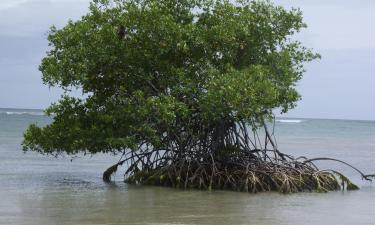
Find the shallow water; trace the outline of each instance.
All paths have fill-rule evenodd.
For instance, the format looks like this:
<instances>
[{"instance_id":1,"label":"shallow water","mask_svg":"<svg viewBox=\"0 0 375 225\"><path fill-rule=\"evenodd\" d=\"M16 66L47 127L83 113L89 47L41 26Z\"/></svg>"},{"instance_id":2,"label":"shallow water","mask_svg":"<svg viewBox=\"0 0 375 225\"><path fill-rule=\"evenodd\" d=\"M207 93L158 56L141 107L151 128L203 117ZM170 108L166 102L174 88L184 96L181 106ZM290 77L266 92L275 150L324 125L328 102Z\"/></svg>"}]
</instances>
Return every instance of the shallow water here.
<instances>
[{"instance_id":1,"label":"shallow water","mask_svg":"<svg viewBox=\"0 0 375 225\"><path fill-rule=\"evenodd\" d=\"M244 193L217 191L210 192L202 191L186 191L169 188L129 186L121 182L121 172L118 173L116 184L103 184L100 174L118 158L102 155L93 157L77 158L71 162L69 158L54 158L30 153L24 154L21 149L22 134L28 123L35 122L42 124L48 123L48 119L35 113L8 113L16 110L0 110L0 224L22 224L27 225L62 224L66 225L93 224L245 224L259 225L278 224L284 225L315 224L375 224L374 212L375 204L375 188L371 183L363 182L355 172L343 166L334 163L330 165L347 173L358 184L362 187L360 191L344 192L333 192L325 194L311 193L302 193L286 195L275 193L250 194ZM280 121L275 124L279 148L288 153L295 155L305 155L309 157L325 156L339 158L349 162L368 172L375 172L375 123L365 121L316 120L304 119L305 120ZM327 161L320 166L328 166Z\"/></svg>"}]
</instances>

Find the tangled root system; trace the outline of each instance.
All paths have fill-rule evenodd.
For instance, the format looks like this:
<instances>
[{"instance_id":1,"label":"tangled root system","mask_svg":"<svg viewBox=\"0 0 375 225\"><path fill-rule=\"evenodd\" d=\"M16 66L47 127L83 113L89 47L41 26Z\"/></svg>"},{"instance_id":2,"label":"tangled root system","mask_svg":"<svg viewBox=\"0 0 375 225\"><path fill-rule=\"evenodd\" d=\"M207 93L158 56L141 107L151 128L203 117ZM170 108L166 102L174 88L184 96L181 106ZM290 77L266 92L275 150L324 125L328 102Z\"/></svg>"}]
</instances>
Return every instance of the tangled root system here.
<instances>
[{"instance_id":1,"label":"tangled root system","mask_svg":"<svg viewBox=\"0 0 375 225\"><path fill-rule=\"evenodd\" d=\"M175 146L168 149L157 149L141 145L138 151L130 151L123 154L124 159L111 167L103 174L103 179L108 182L119 165L126 163L125 182L131 184L155 185L187 189L224 190L240 191L254 193L268 191L275 191L283 193L290 193L308 191L325 192L339 190L355 190L360 189L341 173L334 170L320 170L313 162L319 160L331 160L346 164L359 172L364 179L371 180L372 175L366 175L351 165L337 159L325 158L308 159L304 157L294 158L278 151L273 136L264 125L265 141L264 145L260 145L260 138L254 130L253 141L249 136L244 126L224 134L223 142L218 143L217 139L210 137L209 142L199 143L189 148L179 148ZM266 145L271 146L269 150Z\"/></svg>"}]
</instances>

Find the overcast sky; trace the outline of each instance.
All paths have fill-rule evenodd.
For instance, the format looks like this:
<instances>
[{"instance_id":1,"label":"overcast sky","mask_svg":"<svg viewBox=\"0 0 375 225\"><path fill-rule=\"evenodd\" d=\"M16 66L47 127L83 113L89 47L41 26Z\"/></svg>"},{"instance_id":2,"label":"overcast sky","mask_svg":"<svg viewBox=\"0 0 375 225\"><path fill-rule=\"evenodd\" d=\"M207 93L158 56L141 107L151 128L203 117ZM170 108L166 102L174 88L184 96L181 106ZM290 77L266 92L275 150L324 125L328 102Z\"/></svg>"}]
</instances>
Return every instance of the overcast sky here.
<instances>
[{"instance_id":1,"label":"overcast sky","mask_svg":"<svg viewBox=\"0 0 375 225\"><path fill-rule=\"evenodd\" d=\"M308 70L303 79L297 86L303 98L295 109L288 113L287 116L294 117L318 118L359 119L375 120L375 75L375 0L369 0L299 0L276 0L276 3L288 7L300 7L304 13L305 22L310 26L297 37L307 46L313 48L322 55L322 59L307 66ZM57 100L61 93L57 90L51 90L42 84L41 77L38 66L48 47L46 39L46 33L51 25L63 26L69 18L77 19L87 11L89 0L0 0L0 108L45 108L49 103Z\"/></svg>"}]
</instances>

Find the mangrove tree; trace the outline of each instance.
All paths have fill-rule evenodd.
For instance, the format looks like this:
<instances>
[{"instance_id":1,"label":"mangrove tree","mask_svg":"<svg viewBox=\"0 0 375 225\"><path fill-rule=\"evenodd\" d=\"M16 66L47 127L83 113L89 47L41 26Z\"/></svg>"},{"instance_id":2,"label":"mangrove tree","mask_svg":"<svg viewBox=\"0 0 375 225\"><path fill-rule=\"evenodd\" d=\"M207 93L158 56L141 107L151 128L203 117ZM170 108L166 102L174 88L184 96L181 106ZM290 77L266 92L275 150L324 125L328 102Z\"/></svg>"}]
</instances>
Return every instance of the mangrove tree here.
<instances>
[{"instance_id":1,"label":"mangrove tree","mask_svg":"<svg viewBox=\"0 0 375 225\"><path fill-rule=\"evenodd\" d=\"M50 48L40 66L43 82L47 85L64 89L64 94L59 101L51 105L45 112L53 121L45 127L32 126L24 133L23 150L55 155L66 154L70 155L83 154L110 153L119 156L120 160L103 173L103 179L108 182L121 164L125 169L124 180L129 183L158 185L185 188L240 190L248 192L269 191L292 192L311 190L322 191L336 190L341 188L356 189L355 185L340 173L330 170L319 170L312 162L316 159L295 158L279 151L273 136L272 129L268 129L267 122L272 121L274 109L286 112L295 106L300 97L295 85L302 77L306 63L320 57L295 39L295 34L306 27L299 9L285 9L268 1L189 0L93 0L88 13L76 21L71 21L62 28L51 27L48 37ZM71 90L82 90L82 97L72 97Z\"/></svg>"}]
</instances>

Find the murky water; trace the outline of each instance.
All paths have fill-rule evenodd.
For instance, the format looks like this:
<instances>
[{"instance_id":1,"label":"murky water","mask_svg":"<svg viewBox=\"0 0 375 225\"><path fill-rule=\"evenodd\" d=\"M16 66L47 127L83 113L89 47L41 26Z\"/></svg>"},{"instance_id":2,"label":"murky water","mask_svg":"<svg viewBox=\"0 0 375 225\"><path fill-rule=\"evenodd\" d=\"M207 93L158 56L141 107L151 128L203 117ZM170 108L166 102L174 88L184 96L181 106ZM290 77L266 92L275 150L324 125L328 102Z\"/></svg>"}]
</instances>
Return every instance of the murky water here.
<instances>
[{"instance_id":1,"label":"murky water","mask_svg":"<svg viewBox=\"0 0 375 225\"><path fill-rule=\"evenodd\" d=\"M129 186L121 182L121 172L118 172L116 184L104 184L101 179L102 172L118 158L111 156L99 156L74 159L71 163L70 158L54 158L31 153L23 154L20 145L24 129L30 122L47 123L48 119L40 115L5 113L0 111L0 224L48 225L53 224L71 225L90 224L210 224L214 225L237 224L265 225L272 224L289 225L314 224L375 224L375 187L370 183L364 182L351 170L335 163L331 165L345 172L358 184L362 187L360 191L346 192L333 192L325 194L311 193L302 193L286 195L275 193L250 194L244 193L217 191L210 192L202 191L186 191L169 188L133 186ZM282 121L277 123L278 143L283 151L297 155L336 157L348 161L368 172L375 172L375 122L320 120L304 120L302 121ZM324 162L323 167L328 165Z\"/></svg>"}]
</instances>

